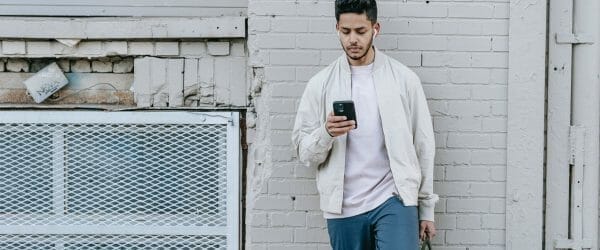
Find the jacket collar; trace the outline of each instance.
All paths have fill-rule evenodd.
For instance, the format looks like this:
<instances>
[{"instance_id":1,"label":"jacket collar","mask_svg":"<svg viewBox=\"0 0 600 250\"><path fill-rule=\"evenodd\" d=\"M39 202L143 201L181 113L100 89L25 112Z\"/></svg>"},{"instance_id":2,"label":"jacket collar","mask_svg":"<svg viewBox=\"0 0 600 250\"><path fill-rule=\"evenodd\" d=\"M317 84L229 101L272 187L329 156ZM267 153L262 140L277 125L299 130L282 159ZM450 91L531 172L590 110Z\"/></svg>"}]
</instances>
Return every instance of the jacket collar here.
<instances>
[{"instance_id":1,"label":"jacket collar","mask_svg":"<svg viewBox=\"0 0 600 250\"><path fill-rule=\"evenodd\" d=\"M383 66L385 59L384 60L385 55L376 48L373 46L375 53L374 63L373 68L373 72L374 72ZM345 53L338 59L341 69L347 73L351 73L350 65L347 58L347 56Z\"/></svg>"}]
</instances>

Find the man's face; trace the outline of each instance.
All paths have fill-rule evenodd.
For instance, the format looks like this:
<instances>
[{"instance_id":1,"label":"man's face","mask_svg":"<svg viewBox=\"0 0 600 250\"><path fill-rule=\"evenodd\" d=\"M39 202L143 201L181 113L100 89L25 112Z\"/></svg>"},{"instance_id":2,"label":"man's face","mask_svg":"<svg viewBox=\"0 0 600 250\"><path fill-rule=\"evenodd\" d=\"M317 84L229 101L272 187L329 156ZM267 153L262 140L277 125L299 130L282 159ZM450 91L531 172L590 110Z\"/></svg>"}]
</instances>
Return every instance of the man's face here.
<instances>
[{"instance_id":1,"label":"man's face","mask_svg":"<svg viewBox=\"0 0 600 250\"><path fill-rule=\"evenodd\" d=\"M362 60L367 54L372 45L374 32L380 28L378 23L373 24L367 18L366 14L345 13L340 15L338 23L336 25L342 47L349 58L353 60Z\"/></svg>"}]
</instances>

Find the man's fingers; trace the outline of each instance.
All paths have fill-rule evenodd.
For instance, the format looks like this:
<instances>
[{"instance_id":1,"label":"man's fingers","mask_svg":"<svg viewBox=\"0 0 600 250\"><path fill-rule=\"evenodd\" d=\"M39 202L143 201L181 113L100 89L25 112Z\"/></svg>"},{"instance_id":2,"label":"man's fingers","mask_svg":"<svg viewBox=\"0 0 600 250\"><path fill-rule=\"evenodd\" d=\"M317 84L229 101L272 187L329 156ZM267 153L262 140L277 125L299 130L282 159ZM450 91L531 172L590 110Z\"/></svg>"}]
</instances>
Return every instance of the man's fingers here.
<instances>
[{"instance_id":1,"label":"man's fingers","mask_svg":"<svg viewBox=\"0 0 600 250\"><path fill-rule=\"evenodd\" d=\"M338 127L330 128L329 131L330 133L334 134L340 134L345 133L355 128L354 127L352 124L352 126Z\"/></svg>"},{"instance_id":2,"label":"man's fingers","mask_svg":"<svg viewBox=\"0 0 600 250\"><path fill-rule=\"evenodd\" d=\"M328 116L327 120L329 121L327 122L331 122L333 123L341 121L343 121L347 120L346 116Z\"/></svg>"},{"instance_id":3,"label":"man's fingers","mask_svg":"<svg viewBox=\"0 0 600 250\"><path fill-rule=\"evenodd\" d=\"M425 229L426 227L421 224L420 228L419 237L422 240L426 239L425 238Z\"/></svg>"}]
</instances>

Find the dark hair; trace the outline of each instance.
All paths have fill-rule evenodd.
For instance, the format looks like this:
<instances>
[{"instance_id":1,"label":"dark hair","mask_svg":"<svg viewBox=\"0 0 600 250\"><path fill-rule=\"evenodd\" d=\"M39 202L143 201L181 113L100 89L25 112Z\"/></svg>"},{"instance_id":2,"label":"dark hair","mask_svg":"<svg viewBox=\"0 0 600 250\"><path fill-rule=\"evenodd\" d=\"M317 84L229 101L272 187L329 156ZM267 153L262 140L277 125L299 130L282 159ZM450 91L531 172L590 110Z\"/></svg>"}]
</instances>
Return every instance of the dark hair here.
<instances>
[{"instance_id":1,"label":"dark hair","mask_svg":"<svg viewBox=\"0 0 600 250\"><path fill-rule=\"evenodd\" d=\"M367 19L373 23L377 22L377 6L375 0L335 0L335 16L337 21L339 21L340 15L346 13L352 13L361 14L366 13Z\"/></svg>"}]
</instances>

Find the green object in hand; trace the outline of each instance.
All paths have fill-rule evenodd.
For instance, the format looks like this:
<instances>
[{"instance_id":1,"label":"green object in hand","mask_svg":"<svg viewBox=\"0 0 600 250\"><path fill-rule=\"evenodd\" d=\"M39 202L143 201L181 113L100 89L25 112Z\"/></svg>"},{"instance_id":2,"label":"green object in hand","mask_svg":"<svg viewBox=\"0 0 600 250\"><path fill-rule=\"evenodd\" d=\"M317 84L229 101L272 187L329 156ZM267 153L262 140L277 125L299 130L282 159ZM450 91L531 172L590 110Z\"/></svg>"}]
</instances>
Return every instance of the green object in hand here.
<instances>
[{"instance_id":1,"label":"green object in hand","mask_svg":"<svg viewBox=\"0 0 600 250\"><path fill-rule=\"evenodd\" d=\"M424 241L421 244L421 248L419 249L424 250L432 250L431 244L429 239L427 236Z\"/></svg>"}]
</instances>

